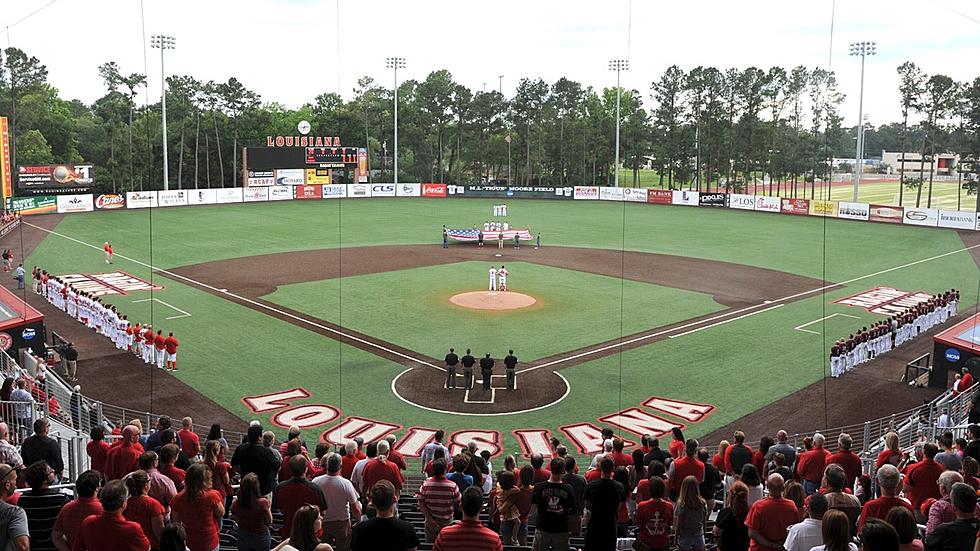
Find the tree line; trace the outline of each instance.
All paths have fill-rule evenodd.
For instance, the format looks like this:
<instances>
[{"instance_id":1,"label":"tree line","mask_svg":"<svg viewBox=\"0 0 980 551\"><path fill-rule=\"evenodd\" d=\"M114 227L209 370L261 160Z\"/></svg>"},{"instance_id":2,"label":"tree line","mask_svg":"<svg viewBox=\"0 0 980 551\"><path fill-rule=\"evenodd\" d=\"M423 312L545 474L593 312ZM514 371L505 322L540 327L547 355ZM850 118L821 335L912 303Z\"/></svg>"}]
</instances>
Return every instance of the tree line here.
<instances>
[{"instance_id":1,"label":"tree line","mask_svg":"<svg viewBox=\"0 0 980 551\"><path fill-rule=\"evenodd\" d=\"M641 168L654 168L659 186L738 191L762 177L771 194L812 197L815 182L829 177L831 157L853 157L856 127L845 124L839 107L845 98L834 73L817 67L722 69L700 66L687 70L672 65L645 89L621 89L621 164L633 177L621 178L621 185L638 185ZM399 180L459 183L510 181L517 185L613 185L616 88L597 89L563 77L552 84L540 79L522 78L510 99L495 90L474 91L455 81L448 70L435 70L422 79L399 82ZM187 74L167 77L169 173L172 189L240 186L240 147L263 145L268 135L295 135L298 121L309 120L314 135L339 136L345 145L367 147L373 181L393 180L393 91L369 77L360 78L350 101L334 93L322 93L297 109L263 99L234 76L225 82L203 81ZM146 75L125 72L112 60L98 67L106 93L92 104L63 99L49 82L45 64L17 48L7 48L0 57L0 113L11 119L15 164L92 163L100 190L119 191L162 188L161 104L144 104ZM878 126L866 124L866 150L871 157L883 149L924 153L954 151L968 158L980 158L980 77L962 84L944 75L928 75L908 61L897 68L902 120ZM902 184L921 195L924 181L911 178Z\"/></svg>"}]
</instances>

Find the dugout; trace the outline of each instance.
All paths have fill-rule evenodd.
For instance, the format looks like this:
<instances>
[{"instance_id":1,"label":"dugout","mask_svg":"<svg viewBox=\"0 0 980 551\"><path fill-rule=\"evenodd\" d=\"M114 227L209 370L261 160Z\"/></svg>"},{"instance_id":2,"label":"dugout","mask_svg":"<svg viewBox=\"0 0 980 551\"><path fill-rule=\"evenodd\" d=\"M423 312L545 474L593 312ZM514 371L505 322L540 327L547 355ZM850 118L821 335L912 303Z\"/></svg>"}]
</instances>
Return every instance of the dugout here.
<instances>
[{"instance_id":1,"label":"dugout","mask_svg":"<svg viewBox=\"0 0 980 551\"><path fill-rule=\"evenodd\" d=\"M14 293L4 287L0 287L0 348L15 358L18 358L20 349L28 348L35 353L44 356L46 335L43 314L29 305Z\"/></svg>"},{"instance_id":2,"label":"dugout","mask_svg":"<svg viewBox=\"0 0 980 551\"><path fill-rule=\"evenodd\" d=\"M980 350L980 312L946 330L934 335L933 364L929 379L929 386L933 388L947 388L949 384L949 371L957 372L965 366L970 368L976 378L976 371L975 366L980 364Z\"/></svg>"}]
</instances>

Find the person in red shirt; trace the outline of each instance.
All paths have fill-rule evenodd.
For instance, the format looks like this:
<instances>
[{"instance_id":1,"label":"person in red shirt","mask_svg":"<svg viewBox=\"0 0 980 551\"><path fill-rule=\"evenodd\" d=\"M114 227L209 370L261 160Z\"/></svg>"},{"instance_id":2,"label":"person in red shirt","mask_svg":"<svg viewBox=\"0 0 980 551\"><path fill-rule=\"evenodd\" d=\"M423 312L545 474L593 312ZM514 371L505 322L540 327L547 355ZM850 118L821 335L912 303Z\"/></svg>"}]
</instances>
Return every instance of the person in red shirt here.
<instances>
[{"instance_id":1,"label":"person in red shirt","mask_svg":"<svg viewBox=\"0 0 980 551\"><path fill-rule=\"evenodd\" d=\"M463 491L461 502L462 521L443 528L435 540L433 551L503 551L503 546L500 536L495 532L484 526L479 518L480 513L483 506L483 496L480 488L472 486Z\"/></svg>"},{"instance_id":2,"label":"person in red shirt","mask_svg":"<svg viewBox=\"0 0 980 551\"><path fill-rule=\"evenodd\" d=\"M103 248L105 255L105 262L108 264L112 264L113 254L113 248L109 242L105 242Z\"/></svg>"},{"instance_id":3,"label":"person in red shirt","mask_svg":"<svg viewBox=\"0 0 980 551\"><path fill-rule=\"evenodd\" d=\"M888 432L884 437L885 445L884 449L877 456L875 467L876 471L887 463L897 467L901 462L903 455L900 447L898 434L894 432Z\"/></svg>"},{"instance_id":4,"label":"person in red shirt","mask_svg":"<svg viewBox=\"0 0 980 551\"><path fill-rule=\"evenodd\" d=\"M143 339L143 345L142 349L144 362L148 364L153 364L154 354L154 335L152 329L152 325L148 324L144 326Z\"/></svg>"},{"instance_id":5,"label":"person in red shirt","mask_svg":"<svg viewBox=\"0 0 980 551\"><path fill-rule=\"evenodd\" d=\"M938 482L939 476L945 470L944 466L933 459L938 453L938 448L934 443L928 442L923 447L924 459L906 467L905 473L906 485L906 494L911 503L913 510L919 514L919 506L928 498L940 499L942 496L939 490Z\"/></svg>"},{"instance_id":6,"label":"person in red shirt","mask_svg":"<svg viewBox=\"0 0 980 551\"><path fill-rule=\"evenodd\" d=\"M656 477L650 477L649 482L650 499L640 502L637 506L635 516L635 524L638 528L638 538L651 549L668 549L670 528L673 520L673 506L671 502L663 499L666 489L664 482Z\"/></svg>"},{"instance_id":7,"label":"person in red shirt","mask_svg":"<svg viewBox=\"0 0 980 551\"><path fill-rule=\"evenodd\" d=\"M889 511L894 507L905 507L912 511L912 505L906 500L897 496L901 490L901 476L897 468L889 463L879 468L876 475L882 496L876 499L866 502L862 509L858 524L859 533L868 519L878 519L885 520Z\"/></svg>"},{"instance_id":8,"label":"person in red shirt","mask_svg":"<svg viewBox=\"0 0 980 551\"><path fill-rule=\"evenodd\" d=\"M289 538L294 514L304 505L316 505L323 511L326 507L326 499L322 489L305 478L308 464L307 458L300 454L295 454L287 461L292 478L278 484L273 493L272 508L280 510L283 514L283 525L281 531L282 539Z\"/></svg>"},{"instance_id":9,"label":"person in red shirt","mask_svg":"<svg viewBox=\"0 0 980 551\"><path fill-rule=\"evenodd\" d=\"M827 464L830 453L824 449L825 438L822 434L816 433L813 437L813 449L799 454L797 460L796 473L803 485L804 489L806 495L810 495L820 488L824 470Z\"/></svg>"},{"instance_id":10,"label":"person in red shirt","mask_svg":"<svg viewBox=\"0 0 980 551\"><path fill-rule=\"evenodd\" d=\"M176 363L177 357L177 349L179 345L178 341L174 336L173 332L170 332L168 337L164 341L164 347L166 354L166 368L171 371L177 371Z\"/></svg>"},{"instance_id":11,"label":"person in red shirt","mask_svg":"<svg viewBox=\"0 0 980 551\"><path fill-rule=\"evenodd\" d=\"M341 476L346 479L350 480L352 475L353 469L356 464L359 460L356 455L356 443L352 441L347 441L344 446L344 453L342 460Z\"/></svg>"},{"instance_id":12,"label":"person in red shirt","mask_svg":"<svg viewBox=\"0 0 980 551\"><path fill-rule=\"evenodd\" d=\"M188 469L184 491L179 492L171 504L171 521L183 523L187 534L186 545L192 551L211 551L219 545L219 522L224 514L224 497L211 488L211 470L206 466L199 463L193 465Z\"/></svg>"},{"instance_id":13,"label":"person in red shirt","mask_svg":"<svg viewBox=\"0 0 980 551\"><path fill-rule=\"evenodd\" d=\"M154 354L155 363L158 368L164 369L166 349L165 348L166 338L162 334L162 330L158 330L156 334L153 338Z\"/></svg>"},{"instance_id":14,"label":"person in red shirt","mask_svg":"<svg viewBox=\"0 0 980 551\"><path fill-rule=\"evenodd\" d=\"M98 471L100 475L104 475L105 469L106 458L110 448L109 444L105 442L104 429L100 426L94 426L90 432L90 441L86 447L87 454L90 458L90 465L93 470Z\"/></svg>"},{"instance_id":15,"label":"person in red shirt","mask_svg":"<svg viewBox=\"0 0 980 551\"><path fill-rule=\"evenodd\" d=\"M686 443L685 452L684 456L672 462L667 473L667 479L672 497L678 495L683 481L688 476L694 476L700 483L704 481L705 468L703 463L696 457L699 444L697 440L693 439L689 439Z\"/></svg>"},{"instance_id":16,"label":"person in red shirt","mask_svg":"<svg viewBox=\"0 0 980 551\"><path fill-rule=\"evenodd\" d=\"M769 497L758 500L751 506L745 520L745 525L748 529L750 540L749 551L766 551L771 548L780 549L787 536L788 527L800 521L798 510L794 502L782 497L784 485L783 477L778 474L771 474L767 481Z\"/></svg>"},{"instance_id":17,"label":"person in red shirt","mask_svg":"<svg viewBox=\"0 0 980 551\"><path fill-rule=\"evenodd\" d=\"M717 449L718 451L712 458L711 462L723 475L728 471L727 467L725 464L725 458L727 449L730 445L729 441L725 440L721 440Z\"/></svg>"},{"instance_id":18,"label":"person in red shirt","mask_svg":"<svg viewBox=\"0 0 980 551\"><path fill-rule=\"evenodd\" d=\"M378 457L368 462L364 467L362 473L362 478L364 486L369 492L374 484L381 480L388 480L396 488L396 492L399 492L404 484L404 480L397 466L393 463L387 460L387 455L389 450L387 441L382 441L377 443Z\"/></svg>"},{"instance_id":19,"label":"person in red shirt","mask_svg":"<svg viewBox=\"0 0 980 551\"><path fill-rule=\"evenodd\" d=\"M953 395L955 396L968 390L974 384L974 379L968 368L964 367L962 370L962 376L958 378L953 387Z\"/></svg>"},{"instance_id":20,"label":"person in red shirt","mask_svg":"<svg viewBox=\"0 0 980 551\"><path fill-rule=\"evenodd\" d=\"M828 464L837 464L842 468L845 474L845 489L849 489L853 487L855 479L862 474L862 462L859 456L851 451L852 441L851 437L846 433L841 433L838 439L838 451L830 456L827 461Z\"/></svg>"},{"instance_id":21,"label":"person in red shirt","mask_svg":"<svg viewBox=\"0 0 980 551\"><path fill-rule=\"evenodd\" d=\"M620 466L629 468L635 466L631 455L624 453L625 442L620 438L613 438L613 449L612 453L608 455L614 462L615 467L620 467Z\"/></svg>"},{"instance_id":22,"label":"person in red shirt","mask_svg":"<svg viewBox=\"0 0 980 551\"><path fill-rule=\"evenodd\" d=\"M725 458L726 474L733 476L738 476L741 472L745 464L751 463L754 455L752 448L744 444L745 438L745 434L741 431L735 431L733 435L734 443L726 449Z\"/></svg>"},{"instance_id":23,"label":"person in red shirt","mask_svg":"<svg viewBox=\"0 0 980 551\"><path fill-rule=\"evenodd\" d=\"M166 511L164 507L159 501L148 495L150 487L150 479L146 471L140 470L131 474L125 481L129 493L129 497L123 515L126 520L138 523L150 541L152 549L157 549L160 545L160 537L164 528Z\"/></svg>"},{"instance_id":24,"label":"person in red shirt","mask_svg":"<svg viewBox=\"0 0 980 551\"><path fill-rule=\"evenodd\" d=\"M163 446L158 449L159 459L160 463L158 467L159 472L173 481L177 491L180 492L184 487L186 475L186 471L175 466L180 449L177 445L172 443Z\"/></svg>"},{"instance_id":25,"label":"person in red shirt","mask_svg":"<svg viewBox=\"0 0 980 551\"><path fill-rule=\"evenodd\" d=\"M551 476L549 471L543 467L544 461L543 455L539 453L532 453L530 459L530 464L534 471L534 475L532 481L532 485L536 485L541 482L548 480Z\"/></svg>"},{"instance_id":26,"label":"person in red shirt","mask_svg":"<svg viewBox=\"0 0 980 551\"><path fill-rule=\"evenodd\" d=\"M193 419L189 417L182 418L182 429L177 432L177 438L181 445L181 449L188 458L192 460L201 452L200 438L193 430Z\"/></svg>"},{"instance_id":27,"label":"person in red shirt","mask_svg":"<svg viewBox=\"0 0 980 551\"><path fill-rule=\"evenodd\" d=\"M101 474L93 470L88 470L79 475L75 484L76 499L65 505L58 514L51 536L52 540L59 549L69 549L76 539L82 523L88 516L102 514L103 508L95 495L100 485Z\"/></svg>"},{"instance_id":28,"label":"person in red shirt","mask_svg":"<svg viewBox=\"0 0 980 551\"><path fill-rule=\"evenodd\" d=\"M150 542L138 523L126 520L122 514L126 507L128 496L126 485L120 480L113 480L106 484L98 496L104 512L96 516L90 516L83 521L77 537L72 546L72 551L147 551L150 547Z\"/></svg>"},{"instance_id":29,"label":"person in red shirt","mask_svg":"<svg viewBox=\"0 0 980 551\"><path fill-rule=\"evenodd\" d=\"M397 439L395 435L391 434L385 438L389 445L390 452L389 450L388 460L396 464L401 471L407 471L407 464L403 455L395 449L395 443Z\"/></svg>"},{"instance_id":30,"label":"person in red shirt","mask_svg":"<svg viewBox=\"0 0 980 551\"><path fill-rule=\"evenodd\" d=\"M768 454L769 450L775 443L771 436L763 436L760 440L759 449L753 452L752 463L756 468L760 475L764 477L768 474L766 468L767 467L766 456Z\"/></svg>"},{"instance_id":31,"label":"person in red shirt","mask_svg":"<svg viewBox=\"0 0 980 551\"><path fill-rule=\"evenodd\" d=\"M674 427L671 429L672 433L672 439L668 447L668 451L673 459L677 459L683 455L685 450L685 439L682 430L678 427Z\"/></svg>"},{"instance_id":32,"label":"person in red shirt","mask_svg":"<svg viewBox=\"0 0 980 551\"><path fill-rule=\"evenodd\" d=\"M106 472L104 473L106 480L113 480L120 479L129 473L137 470L139 458L143 451L141 446L137 448L140 434L139 429L131 425L126 425L122 432L121 444L110 449L106 456L105 468Z\"/></svg>"}]
</instances>

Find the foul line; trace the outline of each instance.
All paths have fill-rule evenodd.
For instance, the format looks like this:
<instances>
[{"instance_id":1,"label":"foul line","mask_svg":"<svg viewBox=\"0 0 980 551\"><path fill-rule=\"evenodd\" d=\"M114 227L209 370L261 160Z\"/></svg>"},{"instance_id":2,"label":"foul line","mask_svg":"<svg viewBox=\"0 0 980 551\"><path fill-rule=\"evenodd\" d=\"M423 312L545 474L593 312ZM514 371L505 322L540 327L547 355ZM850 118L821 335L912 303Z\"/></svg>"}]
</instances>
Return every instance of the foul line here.
<instances>
[{"instance_id":1,"label":"foul line","mask_svg":"<svg viewBox=\"0 0 980 551\"><path fill-rule=\"evenodd\" d=\"M156 298L151 299L143 299L132 301L134 303L138 303L147 302L152 300L168 307L181 313L183 315L177 316L171 316L164 319L169 320L177 319L185 317L191 317L190 313L183 310L161 300Z\"/></svg>"},{"instance_id":2,"label":"foul line","mask_svg":"<svg viewBox=\"0 0 980 551\"><path fill-rule=\"evenodd\" d=\"M220 289L167 270L158 268L144 262L116 253L114 257L121 258L176 279L182 280L194 285L233 297L248 304L279 314L307 325L333 333L344 338L352 340L407 360L431 367L443 373L443 369L423 360L418 359L377 344L295 315L231 292L226 289ZM42 231L80 244L102 252L102 248L52 230L46 229L28 222L23 222L27 225Z\"/></svg>"},{"instance_id":3,"label":"foul line","mask_svg":"<svg viewBox=\"0 0 980 551\"><path fill-rule=\"evenodd\" d=\"M808 326L836 316L840 316L849 318L854 319L860 319L859 317L841 313L834 313L829 315L807 323L794 327L794 329L799 331L819 335L821 335L821 333L809 330L803 328Z\"/></svg>"},{"instance_id":4,"label":"foul line","mask_svg":"<svg viewBox=\"0 0 980 551\"><path fill-rule=\"evenodd\" d=\"M749 313L733 318L725 320L701 327L684 332L676 335L671 335L667 337L672 339L695 333L707 329L720 325L741 319L785 306L785 304L778 304L768 308Z\"/></svg>"}]
</instances>

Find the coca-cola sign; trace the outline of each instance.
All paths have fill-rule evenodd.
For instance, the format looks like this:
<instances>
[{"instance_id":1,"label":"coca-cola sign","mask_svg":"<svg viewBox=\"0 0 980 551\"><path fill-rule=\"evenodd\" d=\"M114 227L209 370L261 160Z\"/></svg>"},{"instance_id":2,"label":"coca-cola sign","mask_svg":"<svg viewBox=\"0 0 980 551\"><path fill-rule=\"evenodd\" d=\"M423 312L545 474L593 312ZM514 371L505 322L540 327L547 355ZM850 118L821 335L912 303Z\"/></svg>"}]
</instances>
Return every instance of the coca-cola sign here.
<instances>
[{"instance_id":1,"label":"coca-cola sign","mask_svg":"<svg viewBox=\"0 0 980 551\"><path fill-rule=\"evenodd\" d=\"M446 197L447 195L448 188L446 184L436 183L423 183L421 189L421 197Z\"/></svg>"},{"instance_id":2,"label":"coca-cola sign","mask_svg":"<svg viewBox=\"0 0 980 551\"><path fill-rule=\"evenodd\" d=\"M125 207L125 196L118 194L105 194L97 196L95 204L97 209L116 209Z\"/></svg>"}]
</instances>

